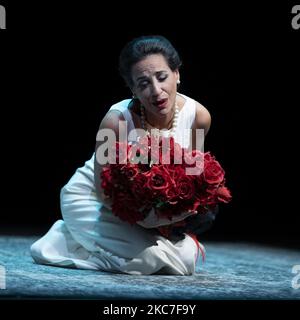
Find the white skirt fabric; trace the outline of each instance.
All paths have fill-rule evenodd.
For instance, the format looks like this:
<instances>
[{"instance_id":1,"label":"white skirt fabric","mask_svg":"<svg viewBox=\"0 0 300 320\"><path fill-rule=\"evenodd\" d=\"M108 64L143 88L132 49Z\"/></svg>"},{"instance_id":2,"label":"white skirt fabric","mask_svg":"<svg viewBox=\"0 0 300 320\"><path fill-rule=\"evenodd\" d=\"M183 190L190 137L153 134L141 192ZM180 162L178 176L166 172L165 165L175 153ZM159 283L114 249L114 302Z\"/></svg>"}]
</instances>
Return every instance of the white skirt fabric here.
<instances>
[{"instance_id":1,"label":"white skirt fabric","mask_svg":"<svg viewBox=\"0 0 300 320\"><path fill-rule=\"evenodd\" d=\"M204 255L204 247L193 237L187 234L183 240L169 240L164 237L155 229L147 229L137 225L132 225L119 219L100 201L95 192L94 177L94 153L92 157L82 168L78 168L70 180L61 190L61 208L63 220L58 220L45 235L31 246L31 255L36 263L65 267L100 270L104 271L137 275L163 274L182 275L191 275L195 273L195 265L200 255Z\"/></svg>"}]
</instances>

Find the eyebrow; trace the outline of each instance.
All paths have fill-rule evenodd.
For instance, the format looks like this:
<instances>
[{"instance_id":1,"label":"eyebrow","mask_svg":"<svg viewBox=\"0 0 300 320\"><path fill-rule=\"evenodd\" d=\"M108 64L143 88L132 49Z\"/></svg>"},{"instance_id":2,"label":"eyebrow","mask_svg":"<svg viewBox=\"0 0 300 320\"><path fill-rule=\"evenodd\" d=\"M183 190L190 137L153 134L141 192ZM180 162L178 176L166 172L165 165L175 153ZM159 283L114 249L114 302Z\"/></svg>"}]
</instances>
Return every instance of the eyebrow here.
<instances>
[{"instance_id":1,"label":"eyebrow","mask_svg":"<svg viewBox=\"0 0 300 320\"><path fill-rule=\"evenodd\" d=\"M147 77L146 76L142 76L140 77L139 77L135 80L137 81L147 79Z\"/></svg>"}]
</instances>

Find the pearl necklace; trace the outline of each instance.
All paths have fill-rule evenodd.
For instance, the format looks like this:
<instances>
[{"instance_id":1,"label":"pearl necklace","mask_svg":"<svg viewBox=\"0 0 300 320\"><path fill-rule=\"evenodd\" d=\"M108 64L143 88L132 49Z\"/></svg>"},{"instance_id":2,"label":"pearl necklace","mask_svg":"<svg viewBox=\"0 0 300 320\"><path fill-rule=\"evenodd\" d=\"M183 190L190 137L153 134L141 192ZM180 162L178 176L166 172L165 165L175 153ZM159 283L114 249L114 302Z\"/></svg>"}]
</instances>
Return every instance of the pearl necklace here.
<instances>
[{"instance_id":1,"label":"pearl necklace","mask_svg":"<svg viewBox=\"0 0 300 320\"><path fill-rule=\"evenodd\" d=\"M177 128L178 117L179 111L178 105L176 104L173 118L172 125L171 129L161 129L153 128L155 129L151 131L153 132L153 131L157 132L158 130L158 136L166 136L166 132L167 133L167 137L174 136ZM142 127L147 133L147 135L150 135L150 133L148 129L147 129L145 113L145 109L144 106L141 105L141 109L140 107L141 113L141 121Z\"/></svg>"}]
</instances>

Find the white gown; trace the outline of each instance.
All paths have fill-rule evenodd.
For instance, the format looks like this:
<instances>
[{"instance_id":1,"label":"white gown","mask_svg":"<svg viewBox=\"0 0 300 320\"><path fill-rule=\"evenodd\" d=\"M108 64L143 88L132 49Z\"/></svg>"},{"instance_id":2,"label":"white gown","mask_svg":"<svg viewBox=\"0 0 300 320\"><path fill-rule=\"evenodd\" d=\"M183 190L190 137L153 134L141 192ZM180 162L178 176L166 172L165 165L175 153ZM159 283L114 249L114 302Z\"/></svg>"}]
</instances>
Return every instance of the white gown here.
<instances>
[{"instance_id":1,"label":"white gown","mask_svg":"<svg viewBox=\"0 0 300 320\"><path fill-rule=\"evenodd\" d=\"M31 246L31 255L36 263L56 266L98 270L136 275L161 274L184 275L191 275L195 273L195 266L199 256L204 254L204 248L192 235L184 234L184 240L168 240L155 229L148 229L138 225L132 225L119 219L99 199L96 195L94 181L94 153L82 168L78 168L67 184L61 190L60 197L63 220L58 220L45 235ZM177 128L174 139L184 147L189 145L189 134L184 135L183 129L191 127L195 117L195 101L186 96L181 95L187 100L179 113ZM114 105L110 109L116 109L122 112L127 122L128 132L135 128L128 107L130 100L126 99Z\"/></svg>"}]
</instances>

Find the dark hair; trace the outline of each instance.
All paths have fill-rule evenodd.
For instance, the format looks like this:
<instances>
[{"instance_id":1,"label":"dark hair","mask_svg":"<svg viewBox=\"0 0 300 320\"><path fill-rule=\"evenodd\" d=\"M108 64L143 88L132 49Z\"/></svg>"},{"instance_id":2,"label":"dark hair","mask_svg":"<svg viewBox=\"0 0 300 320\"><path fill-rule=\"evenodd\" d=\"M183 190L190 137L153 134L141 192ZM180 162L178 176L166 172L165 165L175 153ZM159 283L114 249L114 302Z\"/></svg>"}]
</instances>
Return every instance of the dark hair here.
<instances>
[{"instance_id":1,"label":"dark hair","mask_svg":"<svg viewBox=\"0 0 300 320\"><path fill-rule=\"evenodd\" d=\"M134 64L140 61L149 55L154 54L162 54L165 58L171 70L174 71L180 67L182 63L178 53L169 40L162 36L157 35L151 36L144 36L136 38L127 43L121 51L119 58L119 71L128 86L131 87L133 86L133 82L131 76L131 69Z\"/></svg>"}]
</instances>

